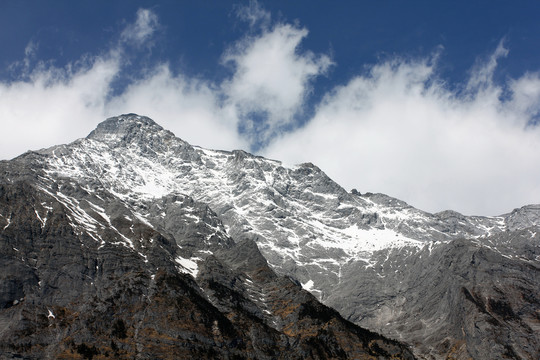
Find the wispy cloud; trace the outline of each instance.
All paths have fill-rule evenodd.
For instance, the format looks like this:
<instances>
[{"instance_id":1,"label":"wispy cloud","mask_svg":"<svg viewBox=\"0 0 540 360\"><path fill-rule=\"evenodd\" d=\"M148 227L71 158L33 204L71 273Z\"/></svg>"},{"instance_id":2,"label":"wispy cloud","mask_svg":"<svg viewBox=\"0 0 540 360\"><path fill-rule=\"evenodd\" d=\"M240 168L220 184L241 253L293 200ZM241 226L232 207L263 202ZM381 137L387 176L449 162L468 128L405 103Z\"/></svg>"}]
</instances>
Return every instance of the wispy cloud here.
<instances>
[{"instance_id":1,"label":"wispy cloud","mask_svg":"<svg viewBox=\"0 0 540 360\"><path fill-rule=\"evenodd\" d=\"M109 86L118 70L118 62L114 59L97 59L88 66L75 69L42 68L38 71L32 72L28 80L21 80L8 84L0 82L0 116L3 130L0 136L0 152L3 158L14 156L27 150L50 146L56 143L64 143L80 136L93 127L96 121L95 116L103 117L103 111Z\"/></svg>"},{"instance_id":2,"label":"wispy cloud","mask_svg":"<svg viewBox=\"0 0 540 360\"><path fill-rule=\"evenodd\" d=\"M25 48L24 55L25 53L24 61L25 69L29 69L32 59L35 58L37 49L38 49L38 45L35 41L30 40Z\"/></svg>"},{"instance_id":3,"label":"wispy cloud","mask_svg":"<svg viewBox=\"0 0 540 360\"><path fill-rule=\"evenodd\" d=\"M236 9L236 15L241 19L249 23L252 28L258 26L262 28L267 28L271 23L271 13L263 8L260 3L254 0L250 0L248 4L244 6L238 6Z\"/></svg>"},{"instance_id":4,"label":"wispy cloud","mask_svg":"<svg viewBox=\"0 0 540 360\"><path fill-rule=\"evenodd\" d=\"M137 17L135 22L125 27L121 34L121 41L140 47L144 45L149 47L152 43L148 43L159 26L158 16L152 11L148 9L139 9L137 12Z\"/></svg>"},{"instance_id":5,"label":"wispy cloud","mask_svg":"<svg viewBox=\"0 0 540 360\"><path fill-rule=\"evenodd\" d=\"M249 148L249 142L237 132L237 120L234 110L222 104L220 100L221 92L216 86L209 82L180 74L174 76L166 63L157 66L144 77L136 81L126 88L122 94L113 98L106 107L108 113L113 114L133 112L149 116L179 136L193 144L214 148L224 149Z\"/></svg>"},{"instance_id":6,"label":"wispy cloud","mask_svg":"<svg viewBox=\"0 0 540 360\"><path fill-rule=\"evenodd\" d=\"M500 90L493 86L493 75L497 67L499 59L507 56L509 52L507 48L504 45L504 39L499 42L499 43L494 52L489 56L487 60L482 60L478 59L471 72L467 85L467 90L474 95L479 95L477 94L483 91L487 91Z\"/></svg>"},{"instance_id":7,"label":"wispy cloud","mask_svg":"<svg viewBox=\"0 0 540 360\"><path fill-rule=\"evenodd\" d=\"M526 74L522 78L510 81L509 96L501 99L502 88L493 83L492 76L496 68L496 60L508 51L500 45L484 64L478 63L471 73L467 94L456 94L445 87L443 82L437 79L436 65L429 58L412 61L394 60L372 66L368 74L351 79L346 85L335 88L319 105L315 115L305 127L277 138L265 151L266 155L293 163L316 160L319 166L348 188L357 188L361 191L383 192L411 202L421 208L434 211L451 208L468 213L492 214L501 213L524 204L540 201L540 169L532 164L539 164L540 154L535 149L540 143L540 128L526 126L539 112L540 79L538 74Z\"/></svg>"},{"instance_id":8,"label":"wispy cloud","mask_svg":"<svg viewBox=\"0 0 540 360\"><path fill-rule=\"evenodd\" d=\"M288 24L278 24L268 29L263 27L260 33L255 36L249 36L239 41L224 54L223 59L224 63L234 66L234 76L220 85L226 97L227 103L236 110L240 127L254 143L264 143L277 134L285 126L289 125L295 121L295 115L300 113L310 92L311 83L314 78L325 73L333 63L329 56L323 54L318 55L308 51L299 51L299 45L308 34L307 29L298 27Z\"/></svg>"}]
</instances>

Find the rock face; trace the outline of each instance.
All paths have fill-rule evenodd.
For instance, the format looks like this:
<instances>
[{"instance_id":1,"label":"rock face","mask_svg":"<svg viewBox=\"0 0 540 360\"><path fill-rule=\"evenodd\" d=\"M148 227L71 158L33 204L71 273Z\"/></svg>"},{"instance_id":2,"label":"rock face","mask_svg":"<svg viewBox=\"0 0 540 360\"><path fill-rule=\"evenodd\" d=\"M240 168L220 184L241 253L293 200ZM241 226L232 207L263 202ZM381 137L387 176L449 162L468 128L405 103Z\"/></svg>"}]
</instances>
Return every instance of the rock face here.
<instances>
[{"instance_id":1,"label":"rock face","mask_svg":"<svg viewBox=\"0 0 540 360\"><path fill-rule=\"evenodd\" d=\"M0 276L1 334L5 350L16 344L26 354L46 353L53 357L117 355L144 358L177 352L176 357L343 358L410 356L399 344L349 324L314 298L335 309L349 321L409 345L419 359L540 359L540 231L540 206L530 205L497 217L466 216L450 210L432 215L386 195L346 191L311 163L285 169L280 163L240 151L226 152L192 147L146 117L130 114L105 120L85 139L22 156L0 165L2 177L0 220L3 268L10 269ZM27 335L13 335L18 326Z\"/></svg>"},{"instance_id":2,"label":"rock face","mask_svg":"<svg viewBox=\"0 0 540 360\"><path fill-rule=\"evenodd\" d=\"M173 189L162 192L161 183L144 182L139 189L121 177L155 176L138 172L136 166L152 165L167 166L167 161L157 162L157 152L173 157L169 161L203 164L197 151L148 119L130 115L107 120L84 140L38 152L27 153L13 160L0 162L0 357L34 359L217 359L320 359L341 358L368 359L381 358L414 359L413 355L405 346L346 321L334 310L322 304L290 278L276 275L251 239L244 237L230 237L220 217L206 204ZM130 165L129 153L140 156L141 163ZM99 157L85 151L93 147L99 151ZM184 182L180 177L166 181Z\"/></svg>"}]
</instances>

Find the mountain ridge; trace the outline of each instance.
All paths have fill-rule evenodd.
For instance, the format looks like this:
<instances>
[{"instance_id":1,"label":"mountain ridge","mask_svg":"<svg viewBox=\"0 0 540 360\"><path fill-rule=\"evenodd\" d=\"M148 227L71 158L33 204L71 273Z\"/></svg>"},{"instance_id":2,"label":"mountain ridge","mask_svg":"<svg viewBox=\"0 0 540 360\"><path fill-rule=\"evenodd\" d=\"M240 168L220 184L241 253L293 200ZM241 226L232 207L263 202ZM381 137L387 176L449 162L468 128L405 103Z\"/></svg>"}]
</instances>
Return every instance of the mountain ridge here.
<instances>
[{"instance_id":1,"label":"mountain ridge","mask_svg":"<svg viewBox=\"0 0 540 360\"><path fill-rule=\"evenodd\" d=\"M449 357L482 359L481 354L488 349L495 354L520 354L512 358L534 358L539 339L527 332L537 327L535 317L540 308L538 298L534 296L540 256L536 228L540 221L540 207L529 205L498 217L467 216L451 211L430 214L384 194L348 192L328 177L321 169L308 162L288 169L278 161L270 160L239 150L230 152L204 149L190 145L147 118L132 113L106 120L85 138L26 155L36 156L35 165L44 167L40 185L50 190L58 180L78 183L89 194L105 188L112 197L125 204L153 203L153 207L132 209L131 219L156 224L165 229L171 224L167 203L160 202L170 196L189 197L211 209L223 226L212 225L206 239L193 230L188 237L201 238L199 245L213 236L224 241L228 238L257 245L270 267L280 275L291 276L320 300L336 309L346 318L358 324L409 344L419 358L436 359ZM81 209L69 197L57 199L88 224L81 227L97 239L101 233L92 230L88 210L106 219L112 215L105 207ZM183 249L175 261L182 271L197 278L205 254ZM514 269L509 278L501 278L504 274L491 278L484 275L505 267ZM496 308L517 309L506 313L520 313L521 326L514 324L515 318L507 316ZM471 322L482 323L480 331L468 327ZM202 247L203 251L214 253L220 249ZM128 241L120 239L126 248L132 248ZM461 318L455 318L450 312L460 313ZM36 218L45 219L37 210ZM508 286L501 288L498 282Z\"/></svg>"},{"instance_id":2,"label":"mountain ridge","mask_svg":"<svg viewBox=\"0 0 540 360\"><path fill-rule=\"evenodd\" d=\"M251 239L231 239L218 216L205 204L179 192L169 191L163 195L130 197L128 191L112 186L95 165L103 165L106 172L112 170L108 150L118 149L118 137L137 145L131 150L149 155L156 146L174 152L183 147L182 143L167 144L167 136L154 138L149 147L141 146L141 138L127 132L118 132L116 136L105 137L106 142L84 139L36 152L29 152L11 161L0 163L0 265L4 271L0 275L0 350L3 358L51 359L64 358L96 359L103 358L136 359L217 358L232 359L255 358L259 359L394 358L413 359L411 352L401 344L347 322L335 311L317 302L314 297L288 278L276 275ZM102 157L95 163L74 161L73 154L90 145L96 145ZM61 160L62 169L50 165ZM141 190L156 190L145 186Z\"/></svg>"}]
</instances>

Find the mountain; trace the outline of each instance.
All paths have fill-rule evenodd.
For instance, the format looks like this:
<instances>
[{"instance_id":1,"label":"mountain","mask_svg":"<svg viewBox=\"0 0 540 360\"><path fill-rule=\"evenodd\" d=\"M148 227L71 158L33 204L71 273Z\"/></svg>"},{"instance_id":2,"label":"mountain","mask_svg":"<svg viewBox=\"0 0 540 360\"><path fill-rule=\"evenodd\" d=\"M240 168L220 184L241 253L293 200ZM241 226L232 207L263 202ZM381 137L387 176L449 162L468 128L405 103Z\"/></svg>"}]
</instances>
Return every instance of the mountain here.
<instances>
[{"instance_id":1,"label":"mountain","mask_svg":"<svg viewBox=\"0 0 540 360\"><path fill-rule=\"evenodd\" d=\"M465 216L451 210L432 215L386 195L346 191L311 163L285 168L281 163L239 151L225 152L191 146L146 117L130 114L105 120L85 139L35 152L1 163L2 177L0 220L3 268L10 269L0 277L3 338L17 330L23 317L29 325L18 330L26 334L19 348L32 355L46 348L50 355L59 348L79 354L135 354L144 359L145 349L179 345L172 339L182 339L186 354L228 354L240 356L298 358L362 358L349 352L352 348L374 356L411 356L399 343L377 336L375 332L411 346L416 357L426 359L536 359L540 357L540 230L540 206L530 205L497 217ZM191 312L192 329L179 331L174 325L188 320L166 317L179 295ZM345 318L371 331L355 327L342 319L332 308ZM88 342L101 330L104 340ZM124 336L107 343L113 332ZM40 321L30 319L30 314L41 314ZM33 338L39 328L41 344ZM70 315L58 320L61 310ZM87 323L99 330L84 330Z\"/></svg>"},{"instance_id":2,"label":"mountain","mask_svg":"<svg viewBox=\"0 0 540 360\"><path fill-rule=\"evenodd\" d=\"M164 173L153 172L151 167L172 168L181 162L180 171L188 171L187 163L202 164L197 151L147 118L130 115L110 119L101 124L87 139L37 152L29 152L13 160L0 162L0 347L0 358L5 359L286 359L386 358L415 359L404 345L346 321L334 310L320 303L294 280L275 274L254 242L246 237L231 237L219 216L205 203L165 185L185 182L179 177L162 177Z\"/></svg>"}]
</instances>

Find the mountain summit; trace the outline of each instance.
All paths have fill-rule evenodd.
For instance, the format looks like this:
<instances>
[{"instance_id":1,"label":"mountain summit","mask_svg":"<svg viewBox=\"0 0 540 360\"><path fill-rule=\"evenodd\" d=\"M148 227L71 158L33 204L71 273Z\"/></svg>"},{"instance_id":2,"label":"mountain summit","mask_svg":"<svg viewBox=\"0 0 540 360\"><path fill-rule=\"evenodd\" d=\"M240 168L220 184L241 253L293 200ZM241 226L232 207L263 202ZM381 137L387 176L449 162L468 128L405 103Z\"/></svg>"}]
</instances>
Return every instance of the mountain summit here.
<instances>
[{"instance_id":1,"label":"mountain summit","mask_svg":"<svg viewBox=\"0 0 540 360\"><path fill-rule=\"evenodd\" d=\"M129 114L105 120L86 138L37 152L29 152L11 161L0 162L0 325L0 352L3 358L51 359L98 358L139 359L280 359L381 358L414 359L406 346L346 321L334 310L325 306L290 278L277 275L270 267L254 242L246 237L232 238L220 218L208 205L181 191L186 181L179 175L201 170L205 166L198 151L145 117Z\"/></svg>"},{"instance_id":2,"label":"mountain summit","mask_svg":"<svg viewBox=\"0 0 540 360\"><path fill-rule=\"evenodd\" d=\"M192 146L146 117L130 114L107 119L84 139L25 155L8 162L1 162L0 217L3 266L12 270L2 275L1 321L7 325L2 335L18 333L21 341L9 335L2 348L34 355L46 350L51 357L103 353L143 357L181 348L185 356L221 357L294 358L366 358L370 356L412 358L406 347L375 334L379 333L409 345L417 358L436 359L536 358L540 356L538 330L540 270L540 206L528 206L497 217L465 216L452 211L430 214L384 194L348 192L312 163L286 168L281 163L240 151L218 151ZM347 319L370 330L364 330L345 321L331 307ZM50 323L67 337L47 331ZM40 323L30 319L29 313L41 314ZM40 333L32 340L19 334ZM105 323L117 324L115 329L105 328ZM107 343L112 333L122 335ZM92 324L83 332L83 324ZM13 320L22 316L24 323Z\"/></svg>"},{"instance_id":3,"label":"mountain summit","mask_svg":"<svg viewBox=\"0 0 540 360\"><path fill-rule=\"evenodd\" d=\"M188 144L175 137L173 133L164 129L150 118L133 114L128 114L115 117L109 118L98 125L85 139L107 144L111 147L124 147L134 146L160 152L167 151L167 146L173 143L177 146L187 146Z\"/></svg>"},{"instance_id":4,"label":"mountain summit","mask_svg":"<svg viewBox=\"0 0 540 360\"><path fill-rule=\"evenodd\" d=\"M147 134L154 133L158 134L164 130L162 127L157 124L150 118L133 114L128 114L115 117L109 118L98 125L86 138L106 142L115 139L127 141L139 134ZM173 134L169 132L170 136L174 136Z\"/></svg>"}]
</instances>

